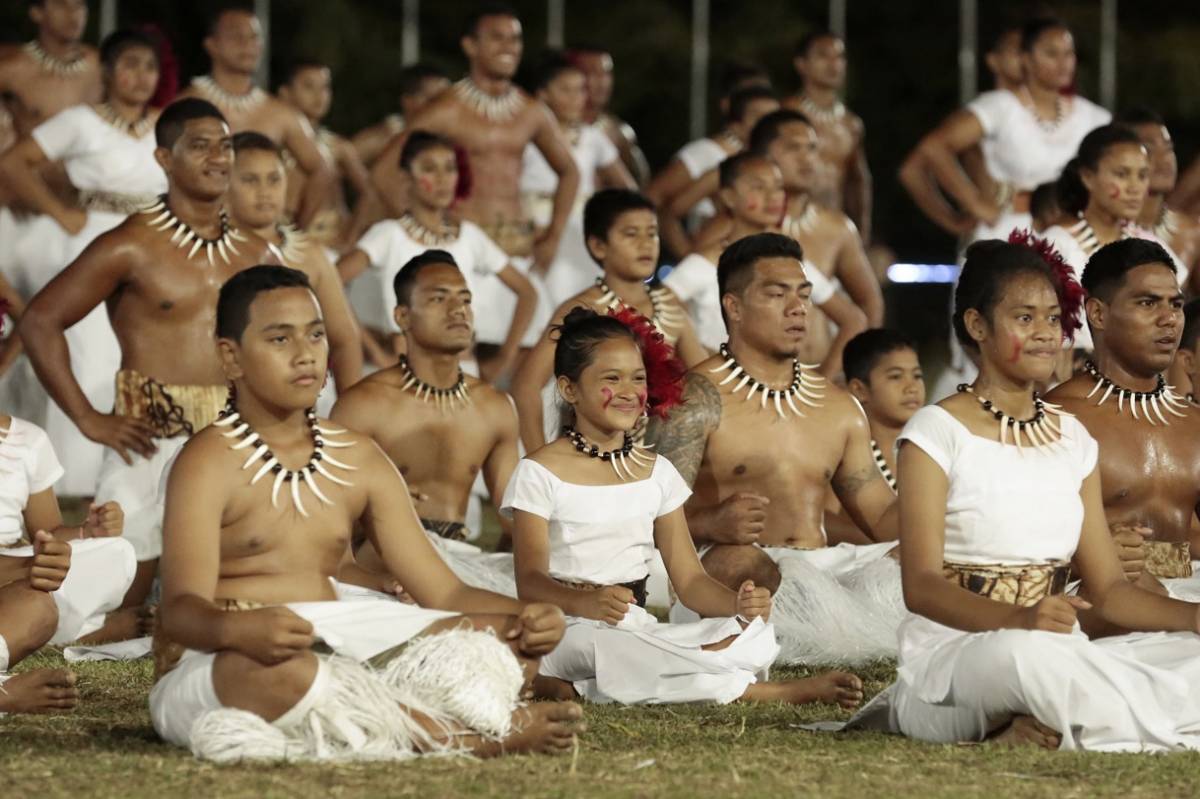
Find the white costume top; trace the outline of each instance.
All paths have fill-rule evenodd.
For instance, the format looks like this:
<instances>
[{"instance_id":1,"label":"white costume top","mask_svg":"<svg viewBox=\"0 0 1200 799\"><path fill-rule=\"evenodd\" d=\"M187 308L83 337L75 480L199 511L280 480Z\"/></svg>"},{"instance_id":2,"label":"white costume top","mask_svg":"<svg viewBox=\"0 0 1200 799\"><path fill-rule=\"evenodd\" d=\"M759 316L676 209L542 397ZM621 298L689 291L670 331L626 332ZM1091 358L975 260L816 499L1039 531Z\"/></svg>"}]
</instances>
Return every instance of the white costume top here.
<instances>
[{"instance_id":1,"label":"white costume top","mask_svg":"<svg viewBox=\"0 0 1200 799\"><path fill-rule=\"evenodd\" d=\"M167 191L167 178L154 158L155 139L152 131L136 139L107 122L89 105L77 105L64 110L37 126L30 134L51 161L63 161L72 184L81 191L102 191L125 195L153 198Z\"/></svg>"},{"instance_id":2,"label":"white costume top","mask_svg":"<svg viewBox=\"0 0 1200 799\"><path fill-rule=\"evenodd\" d=\"M370 270L351 283L351 302L365 324L395 333L400 332L391 314L395 304L393 280L402 267L414 257L432 249L441 249L451 254L460 268L472 293L477 295L483 282L503 270L509 263L509 256L476 225L466 219L461 222L458 238L452 243L434 246L426 245L414 240L396 219L385 219L370 227L355 246L367 255L371 265ZM476 315L481 318L486 314L487 308L476 308Z\"/></svg>"},{"instance_id":3,"label":"white costume top","mask_svg":"<svg viewBox=\"0 0 1200 799\"><path fill-rule=\"evenodd\" d=\"M705 137L690 142L682 147L674 156L686 169L690 178L695 180L716 167L729 155L713 138ZM694 226L698 227L699 221L716 216L716 207L710 198L704 198L693 209L689 216Z\"/></svg>"},{"instance_id":4,"label":"white costume top","mask_svg":"<svg viewBox=\"0 0 1200 799\"><path fill-rule=\"evenodd\" d=\"M1080 142L1090 131L1111 121L1111 112L1078 95L1067 99L1067 112L1059 123L1052 126L1045 124L1011 92L1006 90L993 90L979 95L965 106L979 121L984 133L984 140L981 144L989 171L996 180L1010 184L1016 191L1031 191L1041 184L1056 180L1067 162L1076 155Z\"/></svg>"},{"instance_id":5,"label":"white costume top","mask_svg":"<svg viewBox=\"0 0 1200 799\"><path fill-rule=\"evenodd\" d=\"M945 560L985 564L1033 564L1070 559L1078 545L1084 509L1079 493L1083 481L1095 468L1099 448L1094 439L1073 416L1059 416L1066 454L999 443L974 434L942 407L934 405L922 408L909 420L897 440L915 444L945 472L949 481L945 525Z\"/></svg>"},{"instance_id":6,"label":"white costume top","mask_svg":"<svg viewBox=\"0 0 1200 799\"><path fill-rule=\"evenodd\" d=\"M613 164L620 157L616 147L608 137L593 125L580 126L578 142L569 148L579 172L579 185L576 196L576 206L580 211L584 203L595 191L597 170ZM550 166L535 144L527 144L523 154L520 187L521 193L535 193L551 195L556 191L559 179L557 174ZM540 225L546 225L549 220L534 219Z\"/></svg>"},{"instance_id":7,"label":"white costume top","mask_svg":"<svg viewBox=\"0 0 1200 799\"><path fill-rule=\"evenodd\" d=\"M668 275L663 281L688 308L701 344L713 352L728 338L721 312L716 265L698 253L692 253L683 259ZM833 282L817 268L805 264L805 273L812 284L811 301L816 306L824 305L832 298L836 290Z\"/></svg>"},{"instance_id":8,"label":"white costume top","mask_svg":"<svg viewBox=\"0 0 1200 799\"><path fill-rule=\"evenodd\" d=\"M640 580L649 574L649 565L655 551L654 520L681 507L692 492L668 459L658 455L647 479L612 485L582 485L563 481L539 463L528 458L521 459L505 492L500 512L511 518L514 510L521 510L548 520L550 546L549 573L554 578L608 585Z\"/></svg>"},{"instance_id":9,"label":"white costume top","mask_svg":"<svg viewBox=\"0 0 1200 799\"><path fill-rule=\"evenodd\" d=\"M19 541L24 531L24 513L30 497L52 487L64 473L47 435L39 426L13 416L10 428L0 441L0 546L9 546Z\"/></svg>"}]
</instances>

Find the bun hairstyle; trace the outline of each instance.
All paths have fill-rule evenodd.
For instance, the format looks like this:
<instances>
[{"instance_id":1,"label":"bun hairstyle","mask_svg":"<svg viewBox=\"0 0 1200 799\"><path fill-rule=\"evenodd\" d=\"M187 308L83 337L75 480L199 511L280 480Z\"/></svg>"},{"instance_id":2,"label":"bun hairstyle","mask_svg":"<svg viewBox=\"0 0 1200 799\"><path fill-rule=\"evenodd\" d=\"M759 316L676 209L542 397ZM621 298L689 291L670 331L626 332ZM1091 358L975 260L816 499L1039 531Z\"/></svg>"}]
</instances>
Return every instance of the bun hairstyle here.
<instances>
[{"instance_id":1,"label":"bun hairstyle","mask_svg":"<svg viewBox=\"0 0 1200 799\"><path fill-rule=\"evenodd\" d=\"M603 315L584 307L576 307L568 313L561 324L552 329L556 339L554 362L554 375L577 383L582 373L593 361L596 348L606 340L620 338L628 339L637 345L642 354L647 376L647 413L665 419L668 411L682 400L683 382L687 369L661 334L646 317L627 307Z\"/></svg>"},{"instance_id":2,"label":"bun hairstyle","mask_svg":"<svg viewBox=\"0 0 1200 799\"><path fill-rule=\"evenodd\" d=\"M952 322L955 335L965 348L978 351L978 344L967 331L964 319L966 310L973 308L988 320L1009 282L1021 275L1037 275L1043 277L1055 289L1062 311L1062 326L1064 338L1070 340L1081 326L1079 317L1084 297L1083 289L1074 278L1070 268L1050 244L1025 231L1015 231L1009 242L994 239L975 242L966 250L966 258L956 290Z\"/></svg>"},{"instance_id":3,"label":"bun hairstyle","mask_svg":"<svg viewBox=\"0 0 1200 799\"><path fill-rule=\"evenodd\" d=\"M1120 124L1109 124L1097 128L1088 133L1081 142L1077 155L1064 168L1056 184L1056 192L1060 208L1068 214L1075 215L1082 213L1087 206L1090 198L1088 191L1082 180L1081 172L1085 170L1094 172L1103 158L1112 147L1123 144L1143 145L1136 133L1130 128Z\"/></svg>"}]
</instances>

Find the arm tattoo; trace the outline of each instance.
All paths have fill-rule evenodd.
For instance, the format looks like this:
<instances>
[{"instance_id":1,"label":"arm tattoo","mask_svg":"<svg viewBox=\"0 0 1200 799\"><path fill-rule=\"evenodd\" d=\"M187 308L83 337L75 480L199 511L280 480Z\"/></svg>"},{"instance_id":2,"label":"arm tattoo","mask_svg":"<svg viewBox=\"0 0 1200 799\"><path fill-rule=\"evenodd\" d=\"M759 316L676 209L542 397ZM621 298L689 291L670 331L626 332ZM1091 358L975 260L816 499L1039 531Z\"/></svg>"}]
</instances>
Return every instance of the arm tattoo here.
<instances>
[{"instance_id":1,"label":"arm tattoo","mask_svg":"<svg viewBox=\"0 0 1200 799\"><path fill-rule=\"evenodd\" d=\"M657 453L671 461L689 486L693 486L699 472L708 437L718 426L721 418L721 398L716 386L704 376L692 373L686 377L683 404L672 410L667 420L652 419L647 429L646 442L654 445Z\"/></svg>"}]
</instances>

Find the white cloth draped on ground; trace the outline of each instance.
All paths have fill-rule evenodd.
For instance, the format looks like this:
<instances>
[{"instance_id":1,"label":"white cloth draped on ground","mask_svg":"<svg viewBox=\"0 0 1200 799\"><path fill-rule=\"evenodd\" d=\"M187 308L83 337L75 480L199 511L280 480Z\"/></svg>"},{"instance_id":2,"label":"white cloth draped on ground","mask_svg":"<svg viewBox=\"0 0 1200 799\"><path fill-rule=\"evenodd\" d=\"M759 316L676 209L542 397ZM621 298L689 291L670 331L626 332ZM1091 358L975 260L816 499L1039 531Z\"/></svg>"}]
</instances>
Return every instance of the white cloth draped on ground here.
<instances>
[{"instance_id":1,"label":"white cloth draped on ground","mask_svg":"<svg viewBox=\"0 0 1200 799\"><path fill-rule=\"evenodd\" d=\"M827 548L807 550L773 547L762 548L779 566L782 581L774 597L771 619L780 645L779 664L829 665L858 665L897 656L896 629L905 615L898 562L887 555L895 548L894 542L860 546L845 544ZM694 621L698 615L676 602L670 611L673 622Z\"/></svg>"},{"instance_id":2,"label":"white cloth draped on ground","mask_svg":"<svg viewBox=\"0 0 1200 799\"><path fill-rule=\"evenodd\" d=\"M640 607L631 606L619 625L569 616L566 634L557 648L543 658L539 673L571 682L580 697L595 703L647 704L701 702L729 703L741 697L747 687L766 675L779 650L772 625L756 618L743 630L737 619L713 618L686 624L661 623ZM731 638L735 639L724 649L711 651L701 648Z\"/></svg>"},{"instance_id":3,"label":"white cloth draped on ground","mask_svg":"<svg viewBox=\"0 0 1200 799\"><path fill-rule=\"evenodd\" d=\"M120 538L96 538L71 541L71 562L67 576L58 590L52 593L58 612L58 626L49 644L61 647L99 629L104 623L106 614L118 608L133 580L136 568L133 549L128 542ZM33 557L33 546L0 549L0 557Z\"/></svg>"},{"instance_id":4,"label":"white cloth draped on ground","mask_svg":"<svg viewBox=\"0 0 1200 799\"><path fill-rule=\"evenodd\" d=\"M176 666L161 678L150 694L151 717L155 728L166 741L191 748L198 757L224 762L249 759L304 760L408 759L422 752L456 752L457 746L437 743L410 712L421 713L446 730L464 729L496 740L508 734L524 680L521 666L509 648L492 633L458 629L417 638L431 624L457 615L391 601L307 602L286 605L313 624L316 637L335 654L319 656L318 672L306 695L281 717L270 723L251 713L222 706L212 680L213 666L218 654L187 650ZM403 646L381 669L363 662Z\"/></svg>"}]
</instances>

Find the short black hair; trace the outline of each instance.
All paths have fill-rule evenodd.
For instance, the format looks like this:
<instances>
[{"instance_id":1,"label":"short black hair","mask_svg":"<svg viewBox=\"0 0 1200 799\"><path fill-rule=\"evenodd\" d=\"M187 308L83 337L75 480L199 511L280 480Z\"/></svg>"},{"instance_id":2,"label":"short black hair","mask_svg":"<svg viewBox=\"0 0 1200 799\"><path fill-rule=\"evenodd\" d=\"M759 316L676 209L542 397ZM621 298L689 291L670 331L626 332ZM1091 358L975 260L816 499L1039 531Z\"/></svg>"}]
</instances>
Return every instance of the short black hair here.
<instances>
[{"instance_id":1,"label":"short black hair","mask_svg":"<svg viewBox=\"0 0 1200 799\"><path fill-rule=\"evenodd\" d=\"M200 98L188 97L173 102L163 110L155 125L156 146L171 149L183 134L187 122L200 119L214 118L227 125L227 120L216 106L209 102Z\"/></svg>"},{"instance_id":2,"label":"short black hair","mask_svg":"<svg viewBox=\"0 0 1200 799\"><path fill-rule=\"evenodd\" d=\"M1099 163L1111 148L1124 144L1130 144L1140 147L1145 147L1136 132L1122 124L1107 124L1091 130L1081 141L1077 155L1065 165L1057 182L1057 194L1059 203L1063 210L1072 215L1081 213L1089 203L1090 195L1082 179L1081 173L1084 169L1093 172L1098 168Z\"/></svg>"},{"instance_id":3,"label":"short black hair","mask_svg":"<svg viewBox=\"0 0 1200 799\"><path fill-rule=\"evenodd\" d=\"M142 31L131 29L119 29L106 36L100 46L100 61L104 68L112 70L122 54L131 49L138 48L150 49L157 63L159 57L157 41Z\"/></svg>"},{"instance_id":4,"label":"short black hair","mask_svg":"<svg viewBox=\"0 0 1200 799\"><path fill-rule=\"evenodd\" d=\"M726 294L741 295L752 280L756 263L762 259L782 257L792 258L803 264L803 252L801 246L793 238L776 233L766 232L747 236L735 241L721 253L717 265L718 295L723 299ZM722 318L728 323L722 302Z\"/></svg>"},{"instance_id":5,"label":"short black hair","mask_svg":"<svg viewBox=\"0 0 1200 799\"><path fill-rule=\"evenodd\" d=\"M448 149L452 152L456 151L455 143L443 136L423 130L414 130L408 136L400 153L399 164L402 170L409 171L413 161L422 153L430 149L443 148Z\"/></svg>"},{"instance_id":6,"label":"short black hair","mask_svg":"<svg viewBox=\"0 0 1200 799\"><path fill-rule=\"evenodd\" d=\"M765 161L771 163L765 156L752 152L742 152L726 158L718 165L719 184L721 188L727 188L733 185L748 165L755 162Z\"/></svg>"},{"instance_id":7,"label":"short black hair","mask_svg":"<svg viewBox=\"0 0 1200 799\"><path fill-rule=\"evenodd\" d=\"M550 51L540 61L535 76L533 89L538 90L546 88L549 84L566 72L577 72L582 74L582 70L572 61L560 51Z\"/></svg>"},{"instance_id":8,"label":"short black hair","mask_svg":"<svg viewBox=\"0 0 1200 799\"><path fill-rule=\"evenodd\" d=\"M437 67L426 63L416 63L403 68L398 72L399 86L399 93L402 98L418 94L421 90L423 83L428 80L438 78L447 79L446 73Z\"/></svg>"},{"instance_id":9,"label":"short black hair","mask_svg":"<svg viewBox=\"0 0 1200 799\"><path fill-rule=\"evenodd\" d=\"M425 268L436 265L449 265L461 270L454 258L449 252L439 249L430 249L412 258L398 271L393 280L393 288L396 304L400 306L408 306L411 302L411 296L413 288L420 274Z\"/></svg>"},{"instance_id":10,"label":"short black hair","mask_svg":"<svg viewBox=\"0 0 1200 799\"><path fill-rule=\"evenodd\" d=\"M757 100L777 100L779 96L767 85L753 84L737 89L729 95L728 112L728 119L737 122L743 121L750 104Z\"/></svg>"},{"instance_id":11,"label":"short black hair","mask_svg":"<svg viewBox=\"0 0 1200 799\"><path fill-rule=\"evenodd\" d=\"M884 356L900 350L906 349L917 352L916 346L910 338L901 332L886 328L875 328L864 331L853 338L845 345L842 358L843 370L847 381L857 379L866 384L870 384L870 373Z\"/></svg>"},{"instance_id":12,"label":"short black hair","mask_svg":"<svg viewBox=\"0 0 1200 799\"><path fill-rule=\"evenodd\" d=\"M1115 292L1121 287L1128 272L1142 265L1160 263L1175 275L1174 259L1162 245L1154 241L1133 237L1112 242L1098 249L1089 259L1083 270L1081 282L1089 297L1095 297L1104 302L1110 302Z\"/></svg>"},{"instance_id":13,"label":"short black hair","mask_svg":"<svg viewBox=\"0 0 1200 799\"><path fill-rule=\"evenodd\" d=\"M208 15L206 29L206 36L214 36L221 20L227 13L244 13L253 16L257 16L252 3L241 0L226 0L219 4L217 8Z\"/></svg>"},{"instance_id":14,"label":"short black hair","mask_svg":"<svg viewBox=\"0 0 1200 799\"><path fill-rule=\"evenodd\" d=\"M1061 213L1057 192L1057 185L1055 181L1050 181L1037 186L1030 195L1030 212L1033 218L1043 218L1052 214L1057 215Z\"/></svg>"},{"instance_id":15,"label":"short black hair","mask_svg":"<svg viewBox=\"0 0 1200 799\"><path fill-rule=\"evenodd\" d=\"M652 213L657 212L654 203L644 195L628 189L604 189L592 195L585 204L583 218L584 241L590 255L591 251L587 244L588 240L593 237L603 241L607 240L611 229L622 214L636 210L646 210ZM598 265L604 266L597 260Z\"/></svg>"},{"instance_id":16,"label":"short black hair","mask_svg":"<svg viewBox=\"0 0 1200 799\"><path fill-rule=\"evenodd\" d=\"M283 288L302 288L312 291L311 281L303 271L277 265L257 265L239 272L224 283L219 292L216 313L216 338L240 341L248 324L251 304L262 293Z\"/></svg>"},{"instance_id":17,"label":"short black hair","mask_svg":"<svg viewBox=\"0 0 1200 799\"><path fill-rule=\"evenodd\" d=\"M769 72L760 64L736 61L725 65L722 70L719 82L721 97L730 97L739 90L751 86L771 88L771 80Z\"/></svg>"},{"instance_id":18,"label":"short black hair","mask_svg":"<svg viewBox=\"0 0 1200 799\"><path fill-rule=\"evenodd\" d=\"M1018 47L1020 46L1019 39L1022 29L1020 25L1008 25L998 29L994 37L992 38L986 51L988 55L999 51L1004 40L1011 35L1016 34L1018 37Z\"/></svg>"},{"instance_id":19,"label":"short black hair","mask_svg":"<svg viewBox=\"0 0 1200 799\"><path fill-rule=\"evenodd\" d=\"M485 2L477 5L473 11L468 17L463 32L463 36L474 37L478 32L479 25L484 18L496 16L512 17L519 20L519 16L513 6L502 2Z\"/></svg>"},{"instance_id":20,"label":"short black hair","mask_svg":"<svg viewBox=\"0 0 1200 799\"><path fill-rule=\"evenodd\" d=\"M1042 276L1059 294L1059 281L1043 257L1029 246L995 239L987 239L974 242L968 247L954 296L954 308L952 318L953 332L965 349L979 352L978 344L970 335L965 324L965 312L973 308L990 322L992 312L1000 301L1009 282L1020 276L1032 274ZM1067 324L1064 320L1064 332Z\"/></svg>"},{"instance_id":21,"label":"short black hair","mask_svg":"<svg viewBox=\"0 0 1200 799\"><path fill-rule=\"evenodd\" d=\"M1021 27L1021 50L1025 52L1031 52L1037 41L1046 31L1057 30L1071 31L1069 27L1061 18L1049 15L1035 17L1025 22Z\"/></svg>"},{"instance_id":22,"label":"short black hair","mask_svg":"<svg viewBox=\"0 0 1200 799\"><path fill-rule=\"evenodd\" d=\"M1200 298L1196 298L1187 302L1184 306L1184 324L1179 349L1193 350L1197 341L1200 337ZM1200 387L1193 387L1194 395Z\"/></svg>"},{"instance_id":23,"label":"short black hair","mask_svg":"<svg viewBox=\"0 0 1200 799\"><path fill-rule=\"evenodd\" d=\"M782 127L787 124L797 122L812 127L812 123L804 114L791 109L781 108L764 116L756 123L749 136L747 150L765 156L769 147L780 135Z\"/></svg>"},{"instance_id":24,"label":"short black hair","mask_svg":"<svg viewBox=\"0 0 1200 799\"><path fill-rule=\"evenodd\" d=\"M799 41L794 52L794 57L805 58L816 43L825 39L834 39L840 41L844 38L829 28L822 27L818 27L805 34Z\"/></svg>"},{"instance_id":25,"label":"short black hair","mask_svg":"<svg viewBox=\"0 0 1200 799\"><path fill-rule=\"evenodd\" d=\"M269 152L282 159L282 148L267 136L256 131L243 131L233 135L232 143L235 155L243 152L256 150Z\"/></svg>"},{"instance_id":26,"label":"short black hair","mask_svg":"<svg viewBox=\"0 0 1200 799\"><path fill-rule=\"evenodd\" d=\"M328 64L318 59L309 57L302 57L291 61L288 65L283 79L279 85L282 86L287 85L293 82L300 72L310 69L330 69Z\"/></svg>"},{"instance_id":27,"label":"short black hair","mask_svg":"<svg viewBox=\"0 0 1200 799\"><path fill-rule=\"evenodd\" d=\"M1149 124L1166 127L1165 119L1155 110L1143 104L1125 109L1115 116L1114 122L1132 127L1140 125Z\"/></svg>"}]
</instances>

